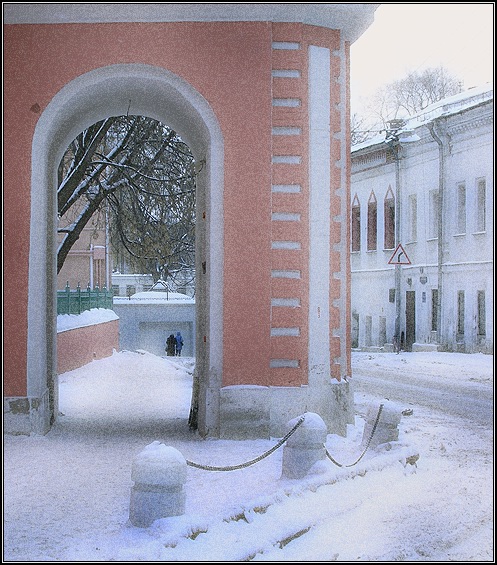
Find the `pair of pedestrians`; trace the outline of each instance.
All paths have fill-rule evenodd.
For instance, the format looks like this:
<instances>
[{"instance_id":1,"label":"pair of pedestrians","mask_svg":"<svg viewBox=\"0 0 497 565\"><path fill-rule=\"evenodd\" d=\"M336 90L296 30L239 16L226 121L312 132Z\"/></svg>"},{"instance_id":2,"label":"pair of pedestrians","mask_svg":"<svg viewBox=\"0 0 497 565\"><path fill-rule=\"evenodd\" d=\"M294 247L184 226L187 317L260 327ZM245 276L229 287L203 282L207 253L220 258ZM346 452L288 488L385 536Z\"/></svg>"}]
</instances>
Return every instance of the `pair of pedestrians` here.
<instances>
[{"instance_id":1,"label":"pair of pedestrians","mask_svg":"<svg viewBox=\"0 0 497 565\"><path fill-rule=\"evenodd\" d=\"M183 347L184 343L183 338L179 330L176 335L172 334L167 338L166 343L166 352L168 356L181 356L181 351Z\"/></svg>"}]
</instances>

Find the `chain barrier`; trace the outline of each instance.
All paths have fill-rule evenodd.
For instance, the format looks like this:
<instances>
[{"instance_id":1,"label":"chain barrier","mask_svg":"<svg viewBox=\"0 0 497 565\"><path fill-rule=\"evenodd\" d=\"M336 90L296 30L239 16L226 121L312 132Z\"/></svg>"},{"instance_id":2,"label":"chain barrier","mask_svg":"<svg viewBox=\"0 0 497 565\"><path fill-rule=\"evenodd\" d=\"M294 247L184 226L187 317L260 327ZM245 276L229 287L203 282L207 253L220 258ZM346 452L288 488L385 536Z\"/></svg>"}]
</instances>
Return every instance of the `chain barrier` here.
<instances>
[{"instance_id":1,"label":"chain barrier","mask_svg":"<svg viewBox=\"0 0 497 565\"><path fill-rule=\"evenodd\" d=\"M354 463L346 465L342 464L338 462L333 458L325 447L326 456L338 467L351 467L357 464L362 458L365 454L368 449L373 437L379 422L380 416L384 406L383 404L380 404L377 416L372 429L371 433L364 450L358 459Z\"/></svg>"},{"instance_id":2,"label":"chain barrier","mask_svg":"<svg viewBox=\"0 0 497 565\"><path fill-rule=\"evenodd\" d=\"M252 465L266 458L284 444L304 421L305 417L301 416L293 428L274 446L270 449L254 459L241 464L228 466L213 466L200 464L187 460L186 461L187 465L198 469L210 471L230 471L242 469ZM380 404L378 412L369 438L365 448L359 458L353 463L346 465L340 463L333 458L325 446L325 452L328 459L338 467L351 467L357 464L363 458L369 447L377 427L384 405Z\"/></svg>"},{"instance_id":3,"label":"chain barrier","mask_svg":"<svg viewBox=\"0 0 497 565\"><path fill-rule=\"evenodd\" d=\"M241 469L252 465L260 461L268 456L282 446L304 421L306 417L301 416L295 425L276 445L261 455L254 459L242 464L221 467L198 464L188 460L186 460L187 465L196 468L209 471L231 471Z\"/></svg>"}]
</instances>

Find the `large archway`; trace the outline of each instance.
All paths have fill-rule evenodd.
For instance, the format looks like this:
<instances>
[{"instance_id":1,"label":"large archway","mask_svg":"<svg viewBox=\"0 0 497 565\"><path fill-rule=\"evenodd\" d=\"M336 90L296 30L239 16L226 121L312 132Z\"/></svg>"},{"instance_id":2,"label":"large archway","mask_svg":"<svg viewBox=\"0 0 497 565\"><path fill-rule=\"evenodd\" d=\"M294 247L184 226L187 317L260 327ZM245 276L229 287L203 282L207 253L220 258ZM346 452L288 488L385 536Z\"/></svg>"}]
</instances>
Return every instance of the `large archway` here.
<instances>
[{"instance_id":1,"label":"large archway","mask_svg":"<svg viewBox=\"0 0 497 565\"><path fill-rule=\"evenodd\" d=\"M196 160L205 163L197 179L196 268L197 272L196 369L199 386L198 426L201 435L217 434L219 429L219 393L222 370L223 204L224 151L222 134L216 117L206 100L187 82L165 69L139 64L119 64L96 69L76 78L57 93L40 117L33 137L32 156L31 215L29 266L27 391L29 396L44 398L40 413L39 429L48 429L57 415L56 358L56 227L57 223L56 186L56 170L64 151L77 134L99 120L112 116L131 114L145 116L167 124L181 135L190 148Z\"/></svg>"}]
</instances>

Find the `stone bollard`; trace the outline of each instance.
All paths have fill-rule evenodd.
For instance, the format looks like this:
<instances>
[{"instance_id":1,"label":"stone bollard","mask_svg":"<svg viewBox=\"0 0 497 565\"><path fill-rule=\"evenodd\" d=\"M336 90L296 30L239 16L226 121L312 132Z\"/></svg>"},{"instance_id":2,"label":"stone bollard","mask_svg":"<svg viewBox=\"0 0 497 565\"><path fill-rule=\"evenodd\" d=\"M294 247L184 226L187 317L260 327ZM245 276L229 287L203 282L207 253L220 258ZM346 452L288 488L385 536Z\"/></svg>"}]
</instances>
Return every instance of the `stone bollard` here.
<instances>
[{"instance_id":1,"label":"stone bollard","mask_svg":"<svg viewBox=\"0 0 497 565\"><path fill-rule=\"evenodd\" d=\"M282 476L291 479L296 479L304 477L313 465L318 461L326 458L325 444L327 433L327 428L325 423L319 415L314 413L304 413L305 420L297 429L293 435L288 439L283 449ZM287 423L287 431L291 430L300 418L295 418Z\"/></svg>"},{"instance_id":2,"label":"stone bollard","mask_svg":"<svg viewBox=\"0 0 497 565\"><path fill-rule=\"evenodd\" d=\"M130 522L136 527L149 527L156 519L184 514L186 494L184 490L187 474L187 463L182 454L174 448L163 444L158 441L154 441L143 449L133 461L131 477L135 484L131 492L129 516Z\"/></svg>"},{"instance_id":3,"label":"stone bollard","mask_svg":"<svg viewBox=\"0 0 497 565\"><path fill-rule=\"evenodd\" d=\"M389 401L384 401L383 407L376 429L369 445L370 448L376 448L378 445L398 440L399 434L398 426L401 419L401 410L393 403ZM371 435L372 430L378 414L379 405L370 405L367 412L366 419L361 446L364 450Z\"/></svg>"}]
</instances>

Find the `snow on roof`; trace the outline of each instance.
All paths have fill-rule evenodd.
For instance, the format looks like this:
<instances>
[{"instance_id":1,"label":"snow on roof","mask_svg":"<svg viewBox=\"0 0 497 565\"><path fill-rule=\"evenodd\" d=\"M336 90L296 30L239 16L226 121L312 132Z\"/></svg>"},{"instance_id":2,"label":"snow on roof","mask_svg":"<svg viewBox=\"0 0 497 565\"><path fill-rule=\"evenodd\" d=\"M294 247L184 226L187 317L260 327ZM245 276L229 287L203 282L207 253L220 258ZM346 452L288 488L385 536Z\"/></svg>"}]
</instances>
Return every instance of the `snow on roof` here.
<instances>
[{"instance_id":1,"label":"snow on roof","mask_svg":"<svg viewBox=\"0 0 497 565\"><path fill-rule=\"evenodd\" d=\"M437 118L443 116L451 115L478 105L482 103L493 99L493 84L488 83L479 87L474 87L455 95L448 97L430 105L421 112L406 121L406 128L411 129L422 126L424 123L432 121Z\"/></svg>"},{"instance_id":2,"label":"snow on roof","mask_svg":"<svg viewBox=\"0 0 497 565\"><path fill-rule=\"evenodd\" d=\"M484 102L493 100L493 83L487 83L481 86L469 88L469 89L457 94L443 99L428 106L416 115L406 119L403 127L398 130L398 132L413 130L429 123L440 117L452 115L476 106ZM367 147L379 144L385 142L385 132L381 132L370 139L355 145L351 149L351 153Z\"/></svg>"}]
</instances>

